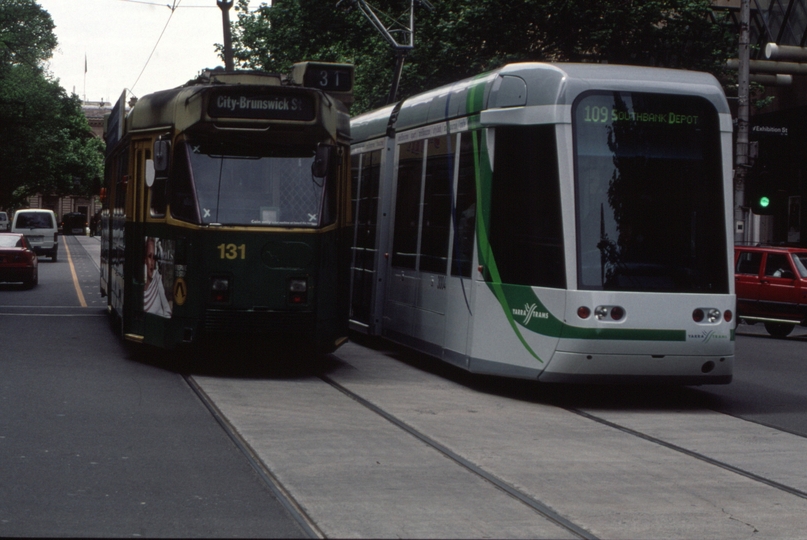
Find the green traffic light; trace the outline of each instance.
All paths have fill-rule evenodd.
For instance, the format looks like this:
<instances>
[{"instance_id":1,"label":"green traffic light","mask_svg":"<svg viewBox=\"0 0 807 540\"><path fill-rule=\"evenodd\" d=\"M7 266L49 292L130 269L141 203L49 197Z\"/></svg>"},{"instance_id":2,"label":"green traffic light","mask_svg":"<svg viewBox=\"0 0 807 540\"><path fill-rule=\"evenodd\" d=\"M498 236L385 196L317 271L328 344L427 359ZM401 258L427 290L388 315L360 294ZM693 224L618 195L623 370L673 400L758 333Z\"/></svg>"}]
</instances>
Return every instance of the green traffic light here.
<instances>
[{"instance_id":1,"label":"green traffic light","mask_svg":"<svg viewBox=\"0 0 807 540\"><path fill-rule=\"evenodd\" d=\"M770 204L770 200L767 196L763 196L759 198L759 206L762 208L767 208Z\"/></svg>"}]
</instances>

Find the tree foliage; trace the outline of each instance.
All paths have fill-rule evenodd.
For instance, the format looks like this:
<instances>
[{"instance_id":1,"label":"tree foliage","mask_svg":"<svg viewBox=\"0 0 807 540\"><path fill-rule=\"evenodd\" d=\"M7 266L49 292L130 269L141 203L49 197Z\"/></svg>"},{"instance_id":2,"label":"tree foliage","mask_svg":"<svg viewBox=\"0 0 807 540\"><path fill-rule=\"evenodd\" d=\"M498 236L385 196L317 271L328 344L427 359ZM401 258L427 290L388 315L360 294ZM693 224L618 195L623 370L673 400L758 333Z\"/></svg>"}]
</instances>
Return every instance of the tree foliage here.
<instances>
[{"instance_id":1,"label":"tree foliage","mask_svg":"<svg viewBox=\"0 0 807 540\"><path fill-rule=\"evenodd\" d=\"M6 69L10 66L20 64L35 68L42 61L50 58L57 44L56 38L53 32L54 26L51 16L32 0L0 0L0 69Z\"/></svg>"},{"instance_id":2,"label":"tree foliage","mask_svg":"<svg viewBox=\"0 0 807 540\"><path fill-rule=\"evenodd\" d=\"M51 195L90 195L94 184L103 174L103 143L93 136L77 96L69 96L57 81L49 79L41 64L49 58L57 43L53 30L52 18L33 0L0 0L0 208L22 205L26 197L39 193Z\"/></svg>"},{"instance_id":3,"label":"tree foliage","mask_svg":"<svg viewBox=\"0 0 807 540\"><path fill-rule=\"evenodd\" d=\"M714 17L709 0L509 0L431 0L435 10L415 9L415 47L406 60L399 96L403 97L515 61L548 61L603 62L700 70L720 74L725 60L735 48L735 39L727 23ZM235 57L243 67L285 72L293 62L304 60L351 62L356 66L356 103L352 112L359 112L383 103L389 93L394 56L391 48L357 9L347 10L336 7L336 1L308 0L275 0L272 5L248 13L248 1L239 0L234 31ZM408 21L409 0L374 0L369 3L379 11Z\"/></svg>"}]
</instances>

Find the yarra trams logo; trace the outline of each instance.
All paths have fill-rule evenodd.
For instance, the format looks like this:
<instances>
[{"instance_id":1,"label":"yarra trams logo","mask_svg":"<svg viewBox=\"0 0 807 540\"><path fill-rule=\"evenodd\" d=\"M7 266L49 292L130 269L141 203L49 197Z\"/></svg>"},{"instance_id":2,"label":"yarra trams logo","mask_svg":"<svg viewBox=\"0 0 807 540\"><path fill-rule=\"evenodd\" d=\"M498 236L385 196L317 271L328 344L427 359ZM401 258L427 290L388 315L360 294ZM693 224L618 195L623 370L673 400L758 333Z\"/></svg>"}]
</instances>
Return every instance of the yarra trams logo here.
<instances>
[{"instance_id":1,"label":"yarra trams logo","mask_svg":"<svg viewBox=\"0 0 807 540\"><path fill-rule=\"evenodd\" d=\"M703 331L700 333L695 333L687 334L687 338L690 340L696 340L700 341L705 344L713 340L717 340L728 339L729 335L716 333L713 329L710 331Z\"/></svg>"},{"instance_id":2,"label":"yarra trams logo","mask_svg":"<svg viewBox=\"0 0 807 540\"><path fill-rule=\"evenodd\" d=\"M538 307L537 304L525 304L524 309L517 308L513 308L512 311L513 316L523 317L523 323L526 327L533 318L538 319L549 319L549 313L537 311Z\"/></svg>"}]
</instances>

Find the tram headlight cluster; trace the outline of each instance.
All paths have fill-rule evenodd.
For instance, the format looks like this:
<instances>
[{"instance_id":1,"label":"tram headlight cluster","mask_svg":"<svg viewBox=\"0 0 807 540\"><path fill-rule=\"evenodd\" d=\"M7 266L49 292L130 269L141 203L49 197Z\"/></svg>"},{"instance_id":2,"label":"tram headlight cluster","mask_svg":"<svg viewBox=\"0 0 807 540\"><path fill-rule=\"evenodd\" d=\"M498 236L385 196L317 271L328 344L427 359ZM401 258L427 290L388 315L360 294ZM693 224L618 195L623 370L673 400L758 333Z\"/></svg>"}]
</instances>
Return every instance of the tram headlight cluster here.
<instances>
[{"instance_id":1,"label":"tram headlight cluster","mask_svg":"<svg viewBox=\"0 0 807 540\"><path fill-rule=\"evenodd\" d=\"M288 297L289 304L307 304L307 280L304 278L293 278L289 280Z\"/></svg>"},{"instance_id":2,"label":"tram headlight cluster","mask_svg":"<svg viewBox=\"0 0 807 540\"><path fill-rule=\"evenodd\" d=\"M230 286L230 278L223 276L213 276L210 281L211 301L218 303L225 303L229 302L231 289Z\"/></svg>"},{"instance_id":3,"label":"tram headlight cluster","mask_svg":"<svg viewBox=\"0 0 807 540\"><path fill-rule=\"evenodd\" d=\"M599 320L608 319L614 321L620 321L625 317L626 313L625 309L619 306L606 306L602 305L596 307L593 311L595 317ZM592 310L586 306L580 306L577 310L577 315L582 319L587 319L592 315Z\"/></svg>"},{"instance_id":4,"label":"tram headlight cluster","mask_svg":"<svg viewBox=\"0 0 807 540\"><path fill-rule=\"evenodd\" d=\"M707 322L708 323L715 323L720 322L721 318L727 322L731 322L733 315L732 310L727 310L722 313L718 308L696 308L692 314L693 321L697 323Z\"/></svg>"}]
</instances>

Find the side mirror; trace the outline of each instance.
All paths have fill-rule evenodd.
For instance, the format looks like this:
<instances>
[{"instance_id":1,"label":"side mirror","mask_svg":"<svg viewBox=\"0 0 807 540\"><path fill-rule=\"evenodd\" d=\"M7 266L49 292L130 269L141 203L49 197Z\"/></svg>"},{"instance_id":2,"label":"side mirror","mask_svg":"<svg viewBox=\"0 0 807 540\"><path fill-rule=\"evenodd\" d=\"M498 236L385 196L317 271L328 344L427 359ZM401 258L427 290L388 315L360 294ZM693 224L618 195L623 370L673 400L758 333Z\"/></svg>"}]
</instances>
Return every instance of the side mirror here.
<instances>
[{"instance_id":1,"label":"side mirror","mask_svg":"<svg viewBox=\"0 0 807 540\"><path fill-rule=\"evenodd\" d=\"M312 164L312 174L314 177L321 178L326 176L328 172L335 147L332 145L318 145L313 163Z\"/></svg>"},{"instance_id":2,"label":"side mirror","mask_svg":"<svg viewBox=\"0 0 807 540\"><path fill-rule=\"evenodd\" d=\"M166 140L157 140L154 144L154 170L156 175L160 177L165 177L167 174L169 166L170 142Z\"/></svg>"}]
</instances>

